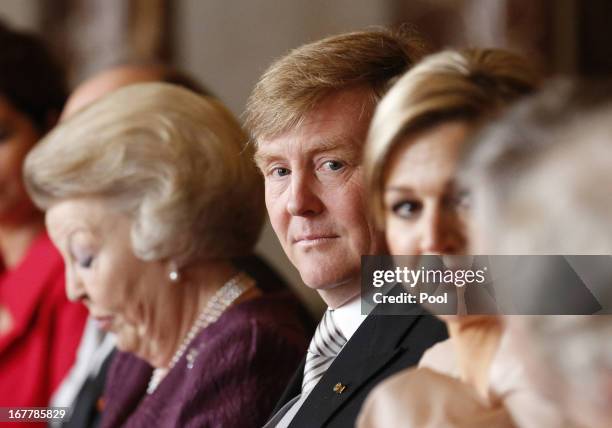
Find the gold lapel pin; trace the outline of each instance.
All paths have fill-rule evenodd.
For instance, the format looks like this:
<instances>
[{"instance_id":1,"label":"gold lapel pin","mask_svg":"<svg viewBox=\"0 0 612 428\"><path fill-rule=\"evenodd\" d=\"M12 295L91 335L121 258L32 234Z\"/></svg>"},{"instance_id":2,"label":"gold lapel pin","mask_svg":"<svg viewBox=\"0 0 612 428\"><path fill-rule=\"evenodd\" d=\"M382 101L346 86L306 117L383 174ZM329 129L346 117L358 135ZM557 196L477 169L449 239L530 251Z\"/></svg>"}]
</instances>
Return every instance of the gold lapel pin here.
<instances>
[{"instance_id":1,"label":"gold lapel pin","mask_svg":"<svg viewBox=\"0 0 612 428\"><path fill-rule=\"evenodd\" d=\"M345 390L346 389L346 385L341 384L343 383L338 383L333 387L333 391L338 394L342 394Z\"/></svg>"}]
</instances>

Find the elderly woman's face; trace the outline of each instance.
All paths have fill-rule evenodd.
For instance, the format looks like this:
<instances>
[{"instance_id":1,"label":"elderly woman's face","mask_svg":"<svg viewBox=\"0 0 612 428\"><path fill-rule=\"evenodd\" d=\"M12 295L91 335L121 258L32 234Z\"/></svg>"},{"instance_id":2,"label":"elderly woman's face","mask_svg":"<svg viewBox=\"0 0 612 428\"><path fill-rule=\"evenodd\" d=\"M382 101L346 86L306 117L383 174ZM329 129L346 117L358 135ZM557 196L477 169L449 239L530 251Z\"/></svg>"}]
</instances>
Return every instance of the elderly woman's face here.
<instances>
[{"instance_id":1,"label":"elderly woman's face","mask_svg":"<svg viewBox=\"0 0 612 428\"><path fill-rule=\"evenodd\" d=\"M391 155L383 191L387 243L391 254L419 255L424 254L459 254L466 251L466 217L465 202L455 189L454 182L456 167L462 144L470 130L469 126L463 122L447 122L407 138Z\"/></svg>"},{"instance_id":2,"label":"elderly woman's face","mask_svg":"<svg viewBox=\"0 0 612 428\"><path fill-rule=\"evenodd\" d=\"M22 165L26 155L38 139L39 135L31 121L17 110L4 98L0 95L0 222L9 222L22 221L28 218L35 210L25 190L22 179Z\"/></svg>"},{"instance_id":3,"label":"elderly woman's face","mask_svg":"<svg viewBox=\"0 0 612 428\"><path fill-rule=\"evenodd\" d=\"M130 237L131 221L129 217L109 208L105 202L99 199L85 198L62 201L54 205L47 211L46 220L50 236L64 257L66 268L66 287L69 298L74 301L83 301L101 329L116 333L118 348L147 358L151 352L147 338L151 336L155 323L153 318L163 316L163 301L166 296L164 290L171 288L168 283L166 265L161 262L147 262L136 257L133 252Z\"/></svg>"}]
</instances>

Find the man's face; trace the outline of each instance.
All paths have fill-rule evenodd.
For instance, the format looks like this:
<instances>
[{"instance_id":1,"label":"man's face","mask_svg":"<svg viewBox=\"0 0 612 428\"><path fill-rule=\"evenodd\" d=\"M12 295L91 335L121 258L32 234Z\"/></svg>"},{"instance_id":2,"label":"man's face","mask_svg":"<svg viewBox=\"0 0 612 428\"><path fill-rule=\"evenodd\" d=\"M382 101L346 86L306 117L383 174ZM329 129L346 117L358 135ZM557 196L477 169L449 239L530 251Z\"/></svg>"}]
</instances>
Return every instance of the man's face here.
<instances>
[{"instance_id":1,"label":"man's face","mask_svg":"<svg viewBox=\"0 0 612 428\"><path fill-rule=\"evenodd\" d=\"M379 250L381 241L366 218L361 160L362 149L372 112L372 104L369 100L370 93L367 89L353 88L333 93L305 116L301 125L276 137L259 141L256 160L265 178L265 199L272 225L286 254L299 271L305 284L317 290L330 306L339 306L359 293L360 257L365 254L376 254Z\"/></svg>"}]
</instances>

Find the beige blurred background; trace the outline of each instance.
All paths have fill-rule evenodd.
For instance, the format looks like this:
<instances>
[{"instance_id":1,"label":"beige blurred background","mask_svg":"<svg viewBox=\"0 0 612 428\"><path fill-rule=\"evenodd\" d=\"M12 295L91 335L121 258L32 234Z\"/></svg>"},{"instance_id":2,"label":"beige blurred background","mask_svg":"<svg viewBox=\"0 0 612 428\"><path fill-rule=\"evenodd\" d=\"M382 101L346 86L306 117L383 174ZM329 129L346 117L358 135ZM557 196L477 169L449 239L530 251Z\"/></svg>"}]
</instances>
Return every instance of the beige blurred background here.
<instances>
[{"instance_id":1,"label":"beige blurred background","mask_svg":"<svg viewBox=\"0 0 612 428\"><path fill-rule=\"evenodd\" d=\"M516 50L533 59L548 73L562 72L590 75L608 75L612 67L612 43L608 42L606 17L612 15L612 2L604 0L412 0L85 0L0 0L0 18L17 28L29 29L42 34L69 69L71 84L75 85L103 68L121 63L157 61L172 64L194 76L225 102L236 115L241 115L251 88L271 61L297 46L333 34L375 26L391 26L408 25L417 29L430 41L433 48L452 46L498 46ZM318 296L303 285L298 274L285 257L268 223L256 251L273 264L315 313L322 311L323 305Z\"/></svg>"}]
</instances>

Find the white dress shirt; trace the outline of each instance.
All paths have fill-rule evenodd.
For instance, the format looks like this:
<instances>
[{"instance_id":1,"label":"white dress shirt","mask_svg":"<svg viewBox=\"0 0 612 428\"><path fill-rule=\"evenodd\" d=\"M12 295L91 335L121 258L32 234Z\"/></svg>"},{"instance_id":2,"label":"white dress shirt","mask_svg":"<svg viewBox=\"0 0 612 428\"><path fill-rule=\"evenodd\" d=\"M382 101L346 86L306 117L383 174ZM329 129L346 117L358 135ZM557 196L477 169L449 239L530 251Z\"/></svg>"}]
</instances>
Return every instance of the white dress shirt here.
<instances>
[{"instance_id":1,"label":"white dress shirt","mask_svg":"<svg viewBox=\"0 0 612 428\"><path fill-rule=\"evenodd\" d=\"M342 306L333 311L333 319L335 323L344 335L348 342L355 332L366 318L368 316L361 313L361 300L360 296L357 296Z\"/></svg>"}]
</instances>

